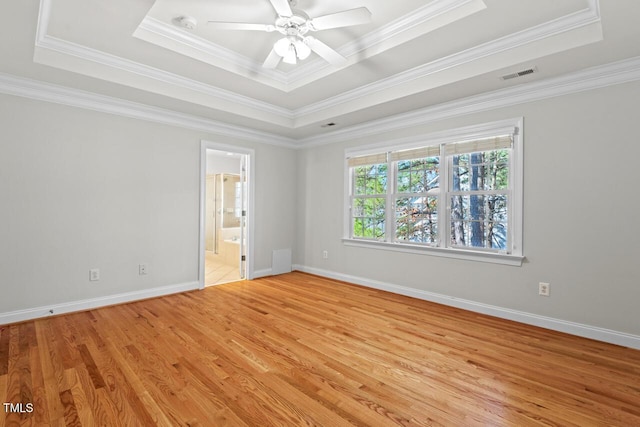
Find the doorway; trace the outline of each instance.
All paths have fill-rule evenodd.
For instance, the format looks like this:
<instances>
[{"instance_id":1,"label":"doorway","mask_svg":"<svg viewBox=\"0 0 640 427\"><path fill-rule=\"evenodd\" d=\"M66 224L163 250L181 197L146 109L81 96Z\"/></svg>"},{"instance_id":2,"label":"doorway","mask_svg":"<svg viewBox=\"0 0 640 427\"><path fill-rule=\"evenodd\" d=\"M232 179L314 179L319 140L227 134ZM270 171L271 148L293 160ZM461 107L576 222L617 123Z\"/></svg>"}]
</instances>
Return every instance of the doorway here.
<instances>
[{"instance_id":1,"label":"doorway","mask_svg":"<svg viewBox=\"0 0 640 427\"><path fill-rule=\"evenodd\" d=\"M252 195L252 169L253 151L211 142L203 141L201 147L201 159L200 226L200 269L199 276L200 288L252 278L252 238L253 234Z\"/></svg>"}]
</instances>

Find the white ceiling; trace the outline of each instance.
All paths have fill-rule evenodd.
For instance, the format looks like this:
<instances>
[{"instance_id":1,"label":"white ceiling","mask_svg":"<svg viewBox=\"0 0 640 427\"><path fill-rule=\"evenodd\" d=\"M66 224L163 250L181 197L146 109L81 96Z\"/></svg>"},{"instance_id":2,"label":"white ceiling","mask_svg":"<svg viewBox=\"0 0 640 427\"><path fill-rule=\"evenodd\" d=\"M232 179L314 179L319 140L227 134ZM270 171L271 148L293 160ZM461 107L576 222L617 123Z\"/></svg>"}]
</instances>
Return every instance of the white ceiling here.
<instances>
[{"instance_id":1,"label":"white ceiling","mask_svg":"<svg viewBox=\"0 0 640 427\"><path fill-rule=\"evenodd\" d=\"M0 44L0 73L42 81L183 113L203 119L264 132L289 140L302 140L395 115L491 91L547 79L591 67L640 56L640 1L631 0L406 0L391 2L387 0L297 0L297 7L312 17L363 6L373 12L371 24L317 32L313 35L348 58L347 66L335 68L314 54L294 66L281 63L276 70L263 69L262 64L279 34L253 31L213 30L205 23L210 20L272 24L277 16L268 0L23 0L2 3L0 9L5 17ZM191 31L174 24L179 16L193 16L199 25ZM535 66L537 73L506 81L501 76ZM337 123L334 127L321 127L328 122Z\"/></svg>"}]
</instances>

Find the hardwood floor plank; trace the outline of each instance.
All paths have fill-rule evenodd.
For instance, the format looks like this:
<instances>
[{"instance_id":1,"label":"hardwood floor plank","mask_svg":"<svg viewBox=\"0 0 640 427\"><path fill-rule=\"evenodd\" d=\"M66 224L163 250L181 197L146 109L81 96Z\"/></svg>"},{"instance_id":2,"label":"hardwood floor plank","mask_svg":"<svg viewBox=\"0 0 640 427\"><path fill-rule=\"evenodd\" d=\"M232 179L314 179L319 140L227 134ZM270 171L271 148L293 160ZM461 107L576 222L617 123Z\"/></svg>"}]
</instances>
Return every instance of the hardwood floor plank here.
<instances>
[{"instance_id":1,"label":"hardwood floor plank","mask_svg":"<svg viewBox=\"0 0 640 427\"><path fill-rule=\"evenodd\" d=\"M7 397L7 389L8 375L4 374L5 375L0 375L0 403L5 404L3 403L8 402ZM6 412L3 406L0 410L0 427L5 427L6 417Z\"/></svg>"},{"instance_id":2,"label":"hardwood floor plank","mask_svg":"<svg viewBox=\"0 0 640 427\"><path fill-rule=\"evenodd\" d=\"M244 423L250 426L258 425L267 426L271 426L275 425L271 422L272 414L267 408L260 407L262 406L252 398L247 397L249 393L240 386L234 376L228 376L223 380L213 377L211 372L202 370L189 359L183 358L175 366L183 376L187 378L201 390L208 390L209 395L216 397L210 402L216 408L228 408ZM208 395L203 393L203 397Z\"/></svg>"},{"instance_id":3,"label":"hardwood floor plank","mask_svg":"<svg viewBox=\"0 0 640 427\"><path fill-rule=\"evenodd\" d=\"M81 392L87 409L86 410L91 412L91 417L93 420L93 425L99 425L99 418L96 418L96 414L100 414L100 410L97 399L96 390L92 379L85 365L81 364L74 367L75 375L77 376L78 390L73 392L75 401L77 400L76 395Z\"/></svg>"},{"instance_id":4,"label":"hardwood floor plank","mask_svg":"<svg viewBox=\"0 0 640 427\"><path fill-rule=\"evenodd\" d=\"M105 387L105 382L96 365L94 360L85 344L80 344L78 347L78 351L83 361L86 370L91 380L94 389L99 389Z\"/></svg>"},{"instance_id":5,"label":"hardwood floor plank","mask_svg":"<svg viewBox=\"0 0 640 427\"><path fill-rule=\"evenodd\" d=\"M6 376L6 400L2 404L7 403L13 405L21 405L21 373L24 365L25 355L21 353L24 349L20 342L19 334L20 325L14 325L9 327L8 368L8 372ZM5 425L9 427L19 426L22 420L22 413L9 409L8 411L3 407L3 412L5 416Z\"/></svg>"},{"instance_id":6,"label":"hardwood floor plank","mask_svg":"<svg viewBox=\"0 0 640 427\"><path fill-rule=\"evenodd\" d=\"M33 401L33 391L31 365L31 353L32 343L35 343L35 329L32 323L22 323L18 327L20 360L19 364L16 368L20 371L20 402L24 405ZM22 418L31 418L31 413L27 416L23 416Z\"/></svg>"},{"instance_id":7,"label":"hardwood floor plank","mask_svg":"<svg viewBox=\"0 0 640 427\"><path fill-rule=\"evenodd\" d=\"M49 426L83 425L112 426L356 426L360 427L399 426L640 426L640 351L624 348L302 273L293 273L251 281L237 282L176 295L0 327L0 399L21 403L32 400L34 413L0 413L0 425Z\"/></svg>"},{"instance_id":8,"label":"hardwood floor plank","mask_svg":"<svg viewBox=\"0 0 640 427\"><path fill-rule=\"evenodd\" d=\"M31 403L33 403L33 424L39 426L48 426L50 423L50 418L46 394L45 383L42 371L42 367L38 345L36 340L35 346L30 347L31 380L33 389L33 395ZM34 335L35 333L35 326L34 328Z\"/></svg>"},{"instance_id":9,"label":"hardwood floor plank","mask_svg":"<svg viewBox=\"0 0 640 427\"><path fill-rule=\"evenodd\" d=\"M69 391L72 395L73 401L80 425L87 426L92 426L96 424L93 417L93 413L89 401L89 399L85 393L80 382L79 376L75 368L65 370L65 381L69 386Z\"/></svg>"},{"instance_id":10,"label":"hardwood floor plank","mask_svg":"<svg viewBox=\"0 0 640 427\"><path fill-rule=\"evenodd\" d=\"M96 397L95 405L93 409L93 414L96 426L109 427L128 427L120 413L114 401L111 397L106 388L103 388L96 391L95 399ZM158 426L164 426L168 424L157 423Z\"/></svg>"},{"instance_id":11,"label":"hardwood floor plank","mask_svg":"<svg viewBox=\"0 0 640 427\"><path fill-rule=\"evenodd\" d=\"M58 357L61 368L64 370L70 369L79 363L82 363L80 355L76 346L76 338L70 330L66 317L58 316L50 319L49 328L57 332L52 341L55 351Z\"/></svg>"},{"instance_id":12,"label":"hardwood floor plank","mask_svg":"<svg viewBox=\"0 0 640 427\"><path fill-rule=\"evenodd\" d=\"M39 357L44 384L44 395L46 399L46 406L48 410L50 422L54 423L61 419L64 419L64 409L59 397L60 392L62 391L60 387L62 383L63 372L56 353L51 344L50 337L52 338L53 333L47 320L37 320L35 323L36 334L38 342Z\"/></svg>"},{"instance_id":13,"label":"hardwood floor plank","mask_svg":"<svg viewBox=\"0 0 640 427\"><path fill-rule=\"evenodd\" d=\"M149 399L145 403L154 407L153 414L162 413L168 425L182 425L181 420L189 424L194 411L197 411L197 406L191 404L183 395L184 384L177 385L182 382L182 378L178 379L174 366L169 370L160 367L149 359L136 346L129 344L121 351L121 355L135 374L135 378L140 380L134 385L143 389Z\"/></svg>"},{"instance_id":14,"label":"hardwood floor plank","mask_svg":"<svg viewBox=\"0 0 640 427\"><path fill-rule=\"evenodd\" d=\"M149 397L144 387L136 387L140 382L135 374L123 360L120 354L115 350L115 346L106 340L102 353L93 347L93 343L86 343L90 353L95 354L93 358L100 371L101 375L105 382L106 387L96 391L107 390L110 399L117 412L117 416L123 425L157 425L161 418L152 416L143 401L150 401Z\"/></svg>"},{"instance_id":15,"label":"hardwood floor plank","mask_svg":"<svg viewBox=\"0 0 640 427\"><path fill-rule=\"evenodd\" d=\"M70 426L77 427L82 425L79 418L77 411L72 393L70 390L66 390L60 393L60 399L64 409L64 418L66 426Z\"/></svg>"},{"instance_id":16,"label":"hardwood floor plank","mask_svg":"<svg viewBox=\"0 0 640 427\"><path fill-rule=\"evenodd\" d=\"M6 375L8 371L9 357L9 348L10 334L10 330L9 326L0 326L0 376Z\"/></svg>"}]
</instances>

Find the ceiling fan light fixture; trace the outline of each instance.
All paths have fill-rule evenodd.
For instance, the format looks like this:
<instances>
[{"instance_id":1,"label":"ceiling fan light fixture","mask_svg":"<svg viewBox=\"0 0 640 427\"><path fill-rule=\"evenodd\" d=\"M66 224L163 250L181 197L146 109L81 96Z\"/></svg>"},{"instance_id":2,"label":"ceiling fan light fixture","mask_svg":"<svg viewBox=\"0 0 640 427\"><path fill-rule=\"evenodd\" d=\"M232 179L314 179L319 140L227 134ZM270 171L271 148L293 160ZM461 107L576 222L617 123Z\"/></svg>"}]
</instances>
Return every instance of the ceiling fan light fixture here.
<instances>
[{"instance_id":1,"label":"ceiling fan light fixture","mask_svg":"<svg viewBox=\"0 0 640 427\"><path fill-rule=\"evenodd\" d=\"M295 49L293 45L290 45L289 51L287 53L283 58L283 62L288 64L295 65L297 62Z\"/></svg>"},{"instance_id":2,"label":"ceiling fan light fixture","mask_svg":"<svg viewBox=\"0 0 640 427\"><path fill-rule=\"evenodd\" d=\"M280 39L274 44L274 49L277 54L283 58L288 55L290 49L291 43L291 42L287 37Z\"/></svg>"},{"instance_id":3,"label":"ceiling fan light fixture","mask_svg":"<svg viewBox=\"0 0 640 427\"><path fill-rule=\"evenodd\" d=\"M209 21L209 24L218 29L229 30L244 30L272 32L276 31L285 36L275 42L267 58L263 63L263 67L271 69L276 68L281 61L290 64L296 64L298 60L304 60L313 52L335 67L344 67L349 62L346 58L335 50L318 39L306 35L310 31L325 30L369 23L371 22L371 13L365 6L310 18L304 11L292 8L296 5L296 0L269 0L277 15L275 25L240 22L231 22Z\"/></svg>"},{"instance_id":4,"label":"ceiling fan light fixture","mask_svg":"<svg viewBox=\"0 0 640 427\"><path fill-rule=\"evenodd\" d=\"M297 59L304 60L310 55L311 49L302 39L289 37L285 37L277 41L274 45L274 49L277 54L283 58L283 62L294 65L297 63Z\"/></svg>"},{"instance_id":5,"label":"ceiling fan light fixture","mask_svg":"<svg viewBox=\"0 0 640 427\"><path fill-rule=\"evenodd\" d=\"M299 39L294 42L295 50L296 48L297 57L301 60L303 60L310 56L311 51L310 47L305 43L301 40Z\"/></svg>"}]
</instances>

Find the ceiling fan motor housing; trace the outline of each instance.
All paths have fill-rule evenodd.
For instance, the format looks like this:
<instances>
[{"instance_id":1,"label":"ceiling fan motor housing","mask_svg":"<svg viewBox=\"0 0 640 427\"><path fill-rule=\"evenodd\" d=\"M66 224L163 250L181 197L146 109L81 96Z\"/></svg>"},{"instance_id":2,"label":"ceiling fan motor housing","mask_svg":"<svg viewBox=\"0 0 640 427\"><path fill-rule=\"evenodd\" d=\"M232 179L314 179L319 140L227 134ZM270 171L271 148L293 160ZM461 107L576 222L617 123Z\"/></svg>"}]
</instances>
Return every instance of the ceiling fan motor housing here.
<instances>
[{"instance_id":1,"label":"ceiling fan motor housing","mask_svg":"<svg viewBox=\"0 0 640 427\"><path fill-rule=\"evenodd\" d=\"M321 41L306 34L311 32L364 24L371 22L371 13L365 6L322 15L311 19L304 11L294 8L296 2L292 0L269 0L276 12L275 25L264 24L209 21L209 24L215 25L218 29L229 30L247 30L272 32L276 31L285 36L274 43L273 47L263 65L266 68L276 68L280 61L291 64L296 64L297 59L306 59L312 51L334 66L341 67L346 65L348 61L345 57Z\"/></svg>"},{"instance_id":2,"label":"ceiling fan motor housing","mask_svg":"<svg viewBox=\"0 0 640 427\"><path fill-rule=\"evenodd\" d=\"M276 21L275 26L277 31L286 36L304 36L310 29L309 25L307 25L309 18L307 14L299 10L293 10L293 15L289 17L279 16Z\"/></svg>"}]
</instances>

